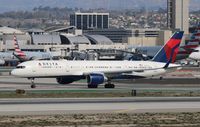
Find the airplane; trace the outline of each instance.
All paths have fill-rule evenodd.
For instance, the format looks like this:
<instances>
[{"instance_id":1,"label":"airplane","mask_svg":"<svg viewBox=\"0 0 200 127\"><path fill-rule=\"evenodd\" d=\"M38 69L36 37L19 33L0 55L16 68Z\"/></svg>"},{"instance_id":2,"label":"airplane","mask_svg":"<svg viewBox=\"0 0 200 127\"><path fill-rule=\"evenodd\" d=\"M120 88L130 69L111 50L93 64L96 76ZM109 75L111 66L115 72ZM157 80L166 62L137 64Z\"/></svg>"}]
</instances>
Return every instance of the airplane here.
<instances>
[{"instance_id":1,"label":"airplane","mask_svg":"<svg viewBox=\"0 0 200 127\"><path fill-rule=\"evenodd\" d=\"M146 55L146 57L150 59L151 58L153 58L162 46L147 46L143 47L138 47L134 48L137 50L135 51L141 54ZM180 46L179 51L178 53L175 61L172 62L175 62L177 60L181 60L186 58L190 56L189 55L193 52L195 52L194 47L195 49L196 45L195 46L191 45L186 45L184 46Z\"/></svg>"},{"instance_id":2,"label":"airplane","mask_svg":"<svg viewBox=\"0 0 200 127\"><path fill-rule=\"evenodd\" d=\"M1 59L0 60L0 65L4 65L5 64L5 60Z\"/></svg>"},{"instance_id":3,"label":"airplane","mask_svg":"<svg viewBox=\"0 0 200 127\"><path fill-rule=\"evenodd\" d=\"M0 65L4 65L14 61L18 61L18 59L16 59L15 55L14 57L12 53L14 52L11 51L7 51L5 52L0 52Z\"/></svg>"},{"instance_id":4,"label":"airplane","mask_svg":"<svg viewBox=\"0 0 200 127\"><path fill-rule=\"evenodd\" d=\"M14 40L14 45L15 51L13 53L14 56L19 59L20 62L29 61L27 60L42 59L52 59L52 55L48 52L43 52L27 51L22 51L19 47L19 45L15 34L14 37L13 42Z\"/></svg>"},{"instance_id":5,"label":"airplane","mask_svg":"<svg viewBox=\"0 0 200 127\"><path fill-rule=\"evenodd\" d=\"M182 69L180 65L171 63L176 57L181 40L183 36L184 31L178 31L180 32L175 32L173 36L169 40L160 50L154 57L151 61L78 61L56 60L41 60L29 61L19 64L16 68L11 71L11 74L16 77L27 78L31 80L31 88L35 88L36 86L34 82L34 78L56 78L59 84L68 84L82 79L86 79L88 84L88 88L97 88L102 83L107 82L104 87L107 88L113 88L116 86L110 82L116 79L134 79L150 77L161 75L178 69Z\"/></svg>"},{"instance_id":6,"label":"airplane","mask_svg":"<svg viewBox=\"0 0 200 127\"><path fill-rule=\"evenodd\" d=\"M200 45L200 25L199 25L192 34L189 40L186 40L186 43L184 45L180 46L179 51L177 55L176 60L181 60L189 57L189 55L193 52L196 52L195 49L196 48ZM160 49L161 48L163 47L161 46L144 46L140 47L130 46L129 45L128 50L132 50L134 49L136 53L139 53L145 55L150 58L153 58ZM195 54L197 53L193 53Z\"/></svg>"},{"instance_id":7,"label":"airplane","mask_svg":"<svg viewBox=\"0 0 200 127\"><path fill-rule=\"evenodd\" d=\"M200 47L197 47L194 52L192 52L189 56L189 58L197 61L200 61Z\"/></svg>"},{"instance_id":8,"label":"airplane","mask_svg":"<svg viewBox=\"0 0 200 127\"><path fill-rule=\"evenodd\" d=\"M8 51L0 52L0 65L2 65L8 62L8 63L16 61L14 62L18 63L16 62L22 62L30 60L39 59L51 59L52 57L51 53L47 52L42 52L26 51L21 51L21 48L20 50L19 45L15 34L13 40L14 43L14 47L15 51Z\"/></svg>"},{"instance_id":9,"label":"airplane","mask_svg":"<svg viewBox=\"0 0 200 127\"><path fill-rule=\"evenodd\" d=\"M188 43L193 43L193 45L189 45L191 46L189 48L193 49L193 51L189 56L189 58L197 61L200 61L200 45L199 47L200 41L200 23L199 25L195 30L195 31L192 35L190 41L189 39Z\"/></svg>"}]
</instances>

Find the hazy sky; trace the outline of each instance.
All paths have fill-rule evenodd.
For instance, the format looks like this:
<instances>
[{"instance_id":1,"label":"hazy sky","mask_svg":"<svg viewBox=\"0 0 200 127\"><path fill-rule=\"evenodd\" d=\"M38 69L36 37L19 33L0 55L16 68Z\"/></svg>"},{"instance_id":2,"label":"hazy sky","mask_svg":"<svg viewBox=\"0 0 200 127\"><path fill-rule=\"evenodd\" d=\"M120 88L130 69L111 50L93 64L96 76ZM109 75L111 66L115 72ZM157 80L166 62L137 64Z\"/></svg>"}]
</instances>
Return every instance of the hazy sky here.
<instances>
[{"instance_id":1,"label":"hazy sky","mask_svg":"<svg viewBox=\"0 0 200 127\"><path fill-rule=\"evenodd\" d=\"M140 7L154 8L162 7L166 8L166 1L168 0L0 0L0 13L7 11L26 10L31 10L35 7L41 6L60 7L66 7L66 6L70 8L78 7L79 8L87 8L85 9L92 8L97 8L116 9L132 9ZM191 1L190 4L191 5L190 9L193 9L200 10L200 0L189 0Z\"/></svg>"}]
</instances>

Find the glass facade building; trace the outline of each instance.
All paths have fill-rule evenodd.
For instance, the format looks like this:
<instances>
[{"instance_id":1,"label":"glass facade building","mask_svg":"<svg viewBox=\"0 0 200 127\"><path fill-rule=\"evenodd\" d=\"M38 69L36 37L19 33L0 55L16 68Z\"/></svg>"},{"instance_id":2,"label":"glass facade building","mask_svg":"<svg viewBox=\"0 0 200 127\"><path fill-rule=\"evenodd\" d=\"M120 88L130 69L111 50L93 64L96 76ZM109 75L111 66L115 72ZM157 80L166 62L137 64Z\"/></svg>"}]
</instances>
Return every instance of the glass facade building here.
<instances>
[{"instance_id":1,"label":"glass facade building","mask_svg":"<svg viewBox=\"0 0 200 127\"><path fill-rule=\"evenodd\" d=\"M109 27L109 13L74 13L76 14L71 14L70 17L70 25L72 26L76 26L77 29L87 30L96 29L108 29Z\"/></svg>"}]
</instances>

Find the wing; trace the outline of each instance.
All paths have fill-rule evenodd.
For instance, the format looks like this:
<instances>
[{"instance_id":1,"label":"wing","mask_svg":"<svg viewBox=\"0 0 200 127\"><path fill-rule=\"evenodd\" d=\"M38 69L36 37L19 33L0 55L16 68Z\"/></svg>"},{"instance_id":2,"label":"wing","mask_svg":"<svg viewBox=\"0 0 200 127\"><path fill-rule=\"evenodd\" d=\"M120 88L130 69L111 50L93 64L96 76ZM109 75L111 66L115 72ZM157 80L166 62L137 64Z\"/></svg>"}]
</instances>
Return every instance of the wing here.
<instances>
[{"instance_id":1,"label":"wing","mask_svg":"<svg viewBox=\"0 0 200 127\"><path fill-rule=\"evenodd\" d=\"M90 74L95 74L102 75L108 78L125 79L132 79L143 78L156 76L161 75L165 73L168 73L178 69L178 70L182 68L182 67L178 65L174 66L176 65L172 66L170 66L166 68L164 67L148 69L132 69L117 71L111 71L95 72L88 72L80 73L78 74L83 74L85 76L92 75Z\"/></svg>"}]
</instances>

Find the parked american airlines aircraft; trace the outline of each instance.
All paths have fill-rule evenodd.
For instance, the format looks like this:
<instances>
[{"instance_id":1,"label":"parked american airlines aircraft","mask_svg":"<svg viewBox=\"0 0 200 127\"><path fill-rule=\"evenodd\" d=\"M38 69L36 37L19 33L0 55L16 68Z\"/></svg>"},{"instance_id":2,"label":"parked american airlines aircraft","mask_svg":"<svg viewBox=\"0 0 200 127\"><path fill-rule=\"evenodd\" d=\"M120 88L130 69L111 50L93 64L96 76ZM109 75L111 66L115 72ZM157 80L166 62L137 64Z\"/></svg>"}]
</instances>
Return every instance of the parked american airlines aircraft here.
<instances>
[{"instance_id":1,"label":"parked american airlines aircraft","mask_svg":"<svg viewBox=\"0 0 200 127\"><path fill-rule=\"evenodd\" d=\"M176 57L178 50L183 34L182 30L181 32L176 32L171 38L160 50L151 61L78 61L56 60L44 60L28 61L20 64L10 73L13 75L19 77L31 79L32 83L31 87L34 88L35 86L34 82L34 78L56 78L59 84L68 84L81 79L87 79L88 88L97 88L99 84L106 82L105 88L114 88L115 86L110 82L114 79L128 79L143 78L155 76L163 74L180 68L180 65L174 64L170 64Z\"/></svg>"},{"instance_id":2,"label":"parked american airlines aircraft","mask_svg":"<svg viewBox=\"0 0 200 127\"><path fill-rule=\"evenodd\" d=\"M6 52L0 52L0 62L1 60L0 65L3 65L7 62L13 61L17 61L18 59L15 58L17 57L13 56L13 52L12 51L8 51Z\"/></svg>"},{"instance_id":3,"label":"parked american airlines aircraft","mask_svg":"<svg viewBox=\"0 0 200 127\"><path fill-rule=\"evenodd\" d=\"M14 44L15 52L13 52L13 55L21 61L19 62L22 62L35 59L48 59L52 58L51 54L48 52L40 52L26 51L21 51L21 48L20 50L19 45L16 37L14 34L14 40L13 38Z\"/></svg>"},{"instance_id":4,"label":"parked american airlines aircraft","mask_svg":"<svg viewBox=\"0 0 200 127\"><path fill-rule=\"evenodd\" d=\"M52 57L50 53L46 52L41 52L25 51L21 51L21 49L19 47L16 36L14 34L14 38L13 39L15 51L14 52L12 51L0 52L0 65L5 63L5 61L18 61L22 62L35 59L51 59Z\"/></svg>"}]
</instances>

